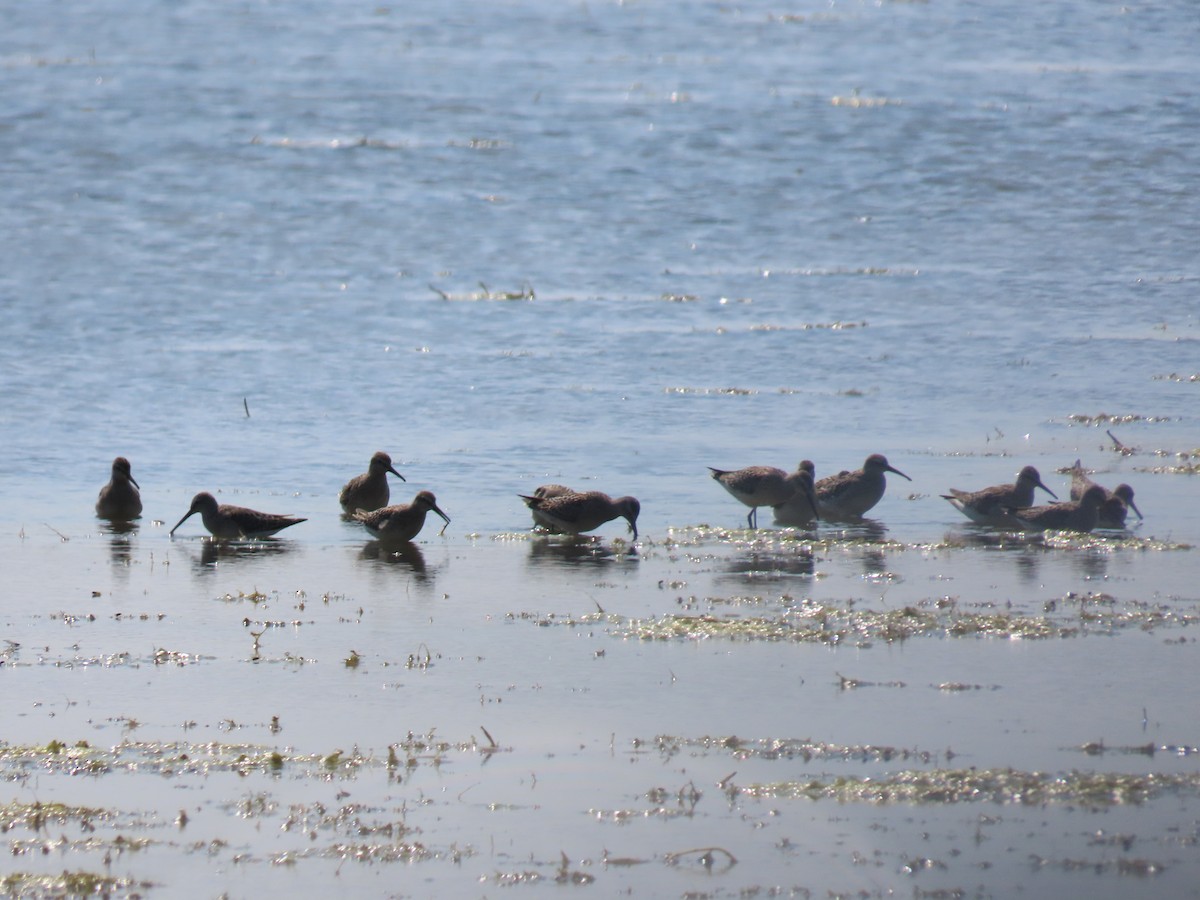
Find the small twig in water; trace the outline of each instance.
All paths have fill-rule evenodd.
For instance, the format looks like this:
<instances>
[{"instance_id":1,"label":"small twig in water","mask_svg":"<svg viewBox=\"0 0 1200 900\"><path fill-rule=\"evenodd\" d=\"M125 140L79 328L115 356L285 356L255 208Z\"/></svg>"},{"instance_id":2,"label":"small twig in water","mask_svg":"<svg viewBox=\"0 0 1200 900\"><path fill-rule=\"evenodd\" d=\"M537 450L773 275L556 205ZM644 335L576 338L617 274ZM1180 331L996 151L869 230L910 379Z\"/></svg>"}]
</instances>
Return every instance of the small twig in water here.
<instances>
[{"instance_id":1,"label":"small twig in water","mask_svg":"<svg viewBox=\"0 0 1200 900\"><path fill-rule=\"evenodd\" d=\"M70 538L47 523L44 523L45 527L46 527L53 532L60 538L62 542L68 542Z\"/></svg>"},{"instance_id":2,"label":"small twig in water","mask_svg":"<svg viewBox=\"0 0 1200 900\"><path fill-rule=\"evenodd\" d=\"M498 748L499 745L497 743L485 727L481 725L480 727L482 731L488 740L490 744L492 749Z\"/></svg>"},{"instance_id":3,"label":"small twig in water","mask_svg":"<svg viewBox=\"0 0 1200 900\"><path fill-rule=\"evenodd\" d=\"M245 415L246 418L250 418L250 413L248 407L248 400L245 396L243 400Z\"/></svg>"}]
</instances>

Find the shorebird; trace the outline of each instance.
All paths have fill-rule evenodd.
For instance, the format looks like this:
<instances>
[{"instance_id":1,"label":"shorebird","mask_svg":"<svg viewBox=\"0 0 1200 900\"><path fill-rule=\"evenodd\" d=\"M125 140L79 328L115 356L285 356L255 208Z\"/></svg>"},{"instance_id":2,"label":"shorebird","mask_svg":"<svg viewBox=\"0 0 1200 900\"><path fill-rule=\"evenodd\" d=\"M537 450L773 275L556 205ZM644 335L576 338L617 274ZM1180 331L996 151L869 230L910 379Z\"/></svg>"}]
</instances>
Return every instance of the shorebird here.
<instances>
[{"instance_id":1,"label":"shorebird","mask_svg":"<svg viewBox=\"0 0 1200 900\"><path fill-rule=\"evenodd\" d=\"M131 474L131 465L127 458L119 456L112 461L111 480L100 489L95 508L98 517L113 520L126 521L140 517L143 508L140 496L140 487Z\"/></svg>"},{"instance_id":2,"label":"shorebird","mask_svg":"<svg viewBox=\"0 0 1200 900\"><path fill-rule=\"evenodd\" d=\"M290 526L306 521L307 519L262 512L242 507L218 503L214 496L206 491L195 495L188 511L170 531L170 537L193 514L200 513L204 526L215 538L226 539L268 537Z\"/></svg>"},{"instance_id":3,"label":"shorebird","mask_svg":"<svg viewBox=\"0 0 1200 900\"><path fill-rule=\"evenodd\" d=\"M371 511L362 509L354 511L353 518L364 525L371 534L379 539L400 542L409 542L418 535L424 524L428 512L433 511L442 518L447 525L452 521L438 506L433 492L423 490L416 494L412 503L385 507Z\"/></svg>"},{"instance_id":4,"label":"shorebird","mask_svg":"<svg viewBox=\"0 0 1200 900\"><path fill-rule=\"evenodd\" d=\"M628 496L615 499L599 491L569 493L548 497L520 495L530 509L553 529L570 534L578 534L592 530L618 517L627 519L634 541L638 538L636 523L641 508L638 499Z\"/></svg>"},{"instance_id":5,"label":"shorebird","mask_svg":"<svg viewBox=\"0 0 1200 900\"><path fill-rule=\"evenodd\" d=\"M372 511L387 506L390 496L390 490L387 478L388 473L394 474L402 481L406 481L403 475L393 468L392 461L387 453L380 451L372 455L367 472L354 477L343 486L339 495L339 501L346 513L351 515L358 510Z\"/></svg>"},{"instance_id":6,"label":"shorebird","mask_svg":"<svg viewBox=\"0 0 1200 900\"><path fill-rule=\"evenodd\" d=\"M828 519L857 519L876 505L882 497L886 487L885 472L893 472L911 482L911 478L889 464L885 456L881 454L871 454L865 461L862 469L851 472L846 471L822 479L816 483L815 490L821 515Z\"/></svg>"},{"instance_id":7,"label":"shorebird","mask_svg":"<svg viewBox=\"0 0 1200 900\"><path fill-rule=\"evenodd\" d=\"M1105 490L1097 484L1086 489L1079 500L1023 509L1009 509L1010 515L1020 523L1023 530L1067 530L1087 533L1097 527L1100 509L1105 501Z\"/></svg>"},{"instance_id":8,"label":"shorebird","mask_svg":"<svg viewBox=\"0 0 1200 900\"><path fill-rule=\"evenodd\" d=\"M950 493L940 495L975 523L989 525L1012 525L1012 518L1006 513L1009 508L1021 509L1034 506L1034 488L1040 488L1057 500L1057 495L1042 482L1038 470L1032 466L1024 466L1017 475L1015 483L995 485L968 493L951 487Z\"/></svg>"},{"instance_id":9,"label":"shorebird","mask_svg":"<svg viewBox=\"0 0 1200 900\"><path fill-rule=\"evenodd\" d=\"M1140 520L1143 516L1133 500L1134 492L1130 485L1123 483L1111 491L1105 490L1105 502L1100 506L1097 528L1114 529L1124 529L1128 509L1132 509ZM1072 469L1072 483L1070 495L1072 500L1079 500L1089 487L1095 484L1087 475L1082 467L1081 460L1077 459Z\"/></svg>"},{"instance_id":10,"label":"shorebird","mask_svg":"<svg viewBox=\"0 0 1200 900\"><path fill-rule=\"evenodd\" d=\"M563 496L576 493L573 489L561 484L552 483L538 486L531 495L538 500ZM530 506L531 515L536 526L540 526L554 532L560 531L544 517L538 508Z\"/></svg>"},{"instance_id":11,"label":"shorebird","mask_svg":"<svg viewBox=\"0 0 1200 900\"><path fill-rule=\"evenodd\" d=\"M820 518L814 485L815 467L811 460L802 460L796 471L787 477L796 486L797 490L790 499L774 507L774 519L777 524L786 525L807 525Z\"/></svg>"},{"instance_id":12,"label":"shorebird","mask_svg":"<svg viewBox=\"0 0 1200 900\"><path fill-rule=\"evenodd\" d=\"M757 528L757 508L761 506L775 507L787 502L800 491L804 491L804 481L800 476L803 471L803 462L796 473L790 474L779 468L766 466L753 466L731 471L709 467L713 479L719 483L736 499L751 509L746 519L749 528ZM811 495L811 476L809 486Z\"/></svg>"}]
</instances>

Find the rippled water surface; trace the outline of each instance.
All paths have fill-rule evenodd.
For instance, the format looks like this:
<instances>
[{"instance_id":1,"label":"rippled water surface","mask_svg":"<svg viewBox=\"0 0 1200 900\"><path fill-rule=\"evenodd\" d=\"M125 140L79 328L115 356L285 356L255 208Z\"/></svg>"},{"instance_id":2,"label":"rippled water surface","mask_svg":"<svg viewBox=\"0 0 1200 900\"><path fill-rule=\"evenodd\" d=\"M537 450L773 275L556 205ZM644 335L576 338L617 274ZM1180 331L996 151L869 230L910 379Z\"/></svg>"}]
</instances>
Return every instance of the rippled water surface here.
<instances>
[{"instance_id":1,"label":"rippled water surface","mask_svg":"<svg viewBox=\"0 0 1200 900\"><path fill-rule=\"evenodd\" d=\"M1200 879L1196 654L1200 365L1197 267L1200 21L1190 3L671 3L219 4L26 4L0 10L0 228L0 425L7 465L0 467L1 779L6 889L34 894L99 885L113 893L184 894L195 877L228 894L490 895L568 881L610 894L737 896L961 892L976 895L1193 895ZM1061 497L1076 457L1106 486L1130 482L1146 518L1126 533L1022 538L977 530L938 495L1008 481L1029 463ZM745 530L745 511L704 468L815 461L818 477L858 466L874 451L903 471L862 526ZM338 517L337 491L380 448L395 459L394 501L431 489L454 522L397 555ZM519 495L548 480L639 497L641 540L631 546L619 521L584 543L533 537ZM308 517L276 541L210 545L196 516L167 536L200 489L232 503ZM146 506L137 529L117 534L93 517L95 495L115 455L130 457Z\"/></svg>"}]
</instances>

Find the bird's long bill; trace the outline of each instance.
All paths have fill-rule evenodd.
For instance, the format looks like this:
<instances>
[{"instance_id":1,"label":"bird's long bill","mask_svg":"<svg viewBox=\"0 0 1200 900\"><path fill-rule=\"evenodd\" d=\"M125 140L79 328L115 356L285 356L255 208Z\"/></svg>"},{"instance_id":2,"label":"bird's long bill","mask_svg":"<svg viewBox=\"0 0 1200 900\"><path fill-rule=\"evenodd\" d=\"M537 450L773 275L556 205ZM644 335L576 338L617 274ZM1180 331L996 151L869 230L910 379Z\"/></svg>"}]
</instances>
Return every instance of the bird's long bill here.
<instances>
[{"instance_id":1,"label":"bird's long bill","mask_svg":"<svg viewBox=\"0 0 1200 900\"><path fill-rule=\"evenodd\" d=\"M129 477L129 481L140 491L140 486L134 477L130 473Z\"/></svg>"},{"instance_id":2,"label":"bird's long bill","mask_svg":"<svg viewBox=\"0 0 1200 900\"><path fill-rule=\"evenodd\" d=\"M431 504L431 509L436 513L444 520L445 524L439 533L439 534L443 534L447 526L451 523L451 519L435 504Z\"/></svg>"},{"instance_id":3,"label":"bird's long bill","mask_svg":"<svg viewBox=\"0 0 1200 900\"><path fill-rule=\"evenodd\" d=\"M171 530L169 533L169 536L173 537L174 532L196 511L192 509L187 512Z\"/></svg>"},{"instance_id":4,"label":"bird's long bill","mask_svg":"<svg viewBox=\"0 0 1200 900\"><path fill-rule=\"evenodd\" d=\"M638 532L635 521L630 521L628 526L634 541L638 540Z\"/></svg>"},{"instance_id":5,"label":"bird's long bill","mask_svg":"<svg viewBox=\"0 0 1200 900\"><path fill-rule=\"evenodd\" d=\"M1132 508L1137 515L1140 520L1144 519L1144 517L1131 498L1128 504L1130 508Z\"/></svg>"},{"instance_id":6,"label":"bird's long bill","mask_svg":"<svg viewBox=\"0 0 1200 900\"><path fill-rule=\"evenodd\" d=\"M397 476L402 481L406 482L404 476L395 469L389 465L387 471Z\"/></svg>"},{"instance_id":7,"label":"bird's long bill","mask_svg":"<svg viewBox=\"0 0 1200 900\"><path fill-rule=\"evenodd\" d=\"M907 480L912 481L912 479L904 473L894 467L890 465L886 465L886 470L895 474L899 475Z\"/></svg>"},{"instance_id":8,"label":"bird's long bill","mask_svg":"<svg viewBox=\"0 0 1200 900\"><path fill-rule=\"evenodd\" d=\"M1049 488L1043 483L1039 480L1035 485L1043 490L1056 500L1058 500L1057 495Z\"/></svg>"}]
</instances>

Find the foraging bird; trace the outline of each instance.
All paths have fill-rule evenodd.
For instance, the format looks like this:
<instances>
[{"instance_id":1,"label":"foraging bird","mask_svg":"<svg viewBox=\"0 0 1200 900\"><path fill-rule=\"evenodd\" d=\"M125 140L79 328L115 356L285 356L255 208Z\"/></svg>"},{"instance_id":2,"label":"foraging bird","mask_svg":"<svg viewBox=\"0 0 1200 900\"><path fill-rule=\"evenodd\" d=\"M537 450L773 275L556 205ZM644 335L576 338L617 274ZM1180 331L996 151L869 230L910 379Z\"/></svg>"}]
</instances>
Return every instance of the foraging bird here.
<instances>
[{"instance_id":1,"label":"foraging bird","mask_svg":"<svg viewBox=\"0 0 1200 900\"><path fill-rule=\"evenodd\" d=\"M354 477L343 486L339 495L339 501L345 513L352 515L358 510L372 511L387 506L390 496L390 490L387 478L388 473L394 474L402 481L406 481L403 475L393 468L392 461L387 453L380 451L372 455L367 472Z\"/></svg>"},{"instance_id":2,"label":"foraging bird","mask_svg":"<svg viewBox=\"0 0 1200 900\"><path fill-rule=\"evenodd\" d=\"M416 494L412 502L408 504L390 506L371 511L361 509L354 512L353 518L364 525L371 534L379 539L400 542L411 542L422 529L428 512L433 511L442 518L447 526L451 522L450 518L440 509L432 492L424 490Z\"/></svg>"},{"instance_id":3,"label":"foraging bird","mask_svg":"<svg viewBox=\"0 0 1200 900\"><path fill-rule=\"evenodd\" d=\"M195 495L188 511L170 531L170 537L192 514L200 513L204 526L214 537L219 539L260 538L268 537L288 527L305 521L307 519L262 512L242 507L218 503L214 496L206 491Z\"/></svg>"},{"instance_id":4,"label":"foraging bird","mask_svg":"<svg viewBox=\"0 0 1200 900\"><path fill-rule=\"evenodd\" d=\"M534 491L532 496L538 499L547 499L576 493L573 489L561 484L552 483L539 486ZM558 532L557 528L546 519L537 508L531 506L530 510L535 526L540 526L554 532Z\"/></svg>"},{"instance_id":5,"label":"foraging bird","mask_svg":"<svg viewBox=\"0 0 1200 900\"><path fill-rule=\"evenodd\" d=\"M861 470L846 471L822 479L816 483L815 490L821 515L827 519L857 519L876 505L883 496L886 486L885 472L892 472L910 481L910 477L890 465L883 454L871 454L865 461Z\"/></svg>"},{"instance_id":6,"label":"foraging bird","mask_svg":"<svg viewBox=\"0 0 1200 900\"><path fill-rule=\"evenodd\" d=\"M143 507L140 495L140 487L132 475L130 462L124 456L118 456L113 460L110 481L100 489L95 508L98 517L111 520L126 521L135 519L140 517Z\"/></svg>"},{"instance_id":7,"label":"foraging bird","mask_svg":"<svg viewBox=\"0 0 1200 900\"><path fill-rule=\"evenodd\" d=\"M1034 506L1034 488L1040 488L1057 500L1057 495L1042 482L1038 469L1028 464L1019 471L1015 483L995 485L968 493L951 487L950 493L940 495L975 523L989 525L1012 525L1012 520L1005 511L1010 508L1025 508Z\"/></svg>"},{"instance_id":8,"label":"foraging bird","mask_svg":"<svg viewBox=\"0 0 1200 900\"><path fill-rule=\"evenodd\" d=\"M792 497L783 503L774 507L774 517L776 524L791 526L806 525L820 518L814 483L815 467L811 460L802 460L796 471L787 477L798 488Z\"/></svg>"},{"instance_id":9,"label":"foraging bird","mask_svg":"<svg viewBox=\"0 0 1200 900\"><path fill-rule=\"evenodd\" d=\"M805 480L801 477L805 467L802 462L796 473L790 474L779 468L766 466L753 466L731 471L709 467L713 479L717 481L736 499L751 509L746 519L749 528L757 528L757 508L761 506L776 507L787 502L800 491L805 491ZM811 496L811 472L807 484ZM815 495L811 499L815 504Z\"/></svg>"},{"instance_id":10,"label":"foraging bird","mask_svg":"<svg viewBox=\"0 0 1200 900\"><path fill-rule=\"evenodd\" d=\"M520 495L530 509L553 529L570 534L578 534L590 531L618 517L626 518L634 541L638 538L636 523L640 510L640 503L636 498L626 496L614 499L600 491L575 492L548 497Z\"/></svg>"},{"instance_id":11,"label":"foraging bird","mask_svg":"<svg viewBox=\"0 0 1200 900\"><path fill-rule=\"evenodd\" d=\"M1132 508L1140 520L1144 518L1133 499L1134 493L1130 485L1123 483L1111 491L1105 490L1105 499L1098 514L1098 528L1111 529L1124 529L1128 510ZM1096 484L1087 475L1082 467L1081 460L1077 459L1072 469L1072 483L1070 495L1072 500L1080 500L1087 489Z\"/></svg>"},{"instance_id":12,"label":"foraging bird","mask_svg":"<svg viewBox=\"0 0 1200 900\"><path fill-rule=\"evenodd\" d=\"M1105 489L1094 484L1086 489L1079 500L1023 509L1008 509L1009 514L1018 521L1024 530L1067 530L1087 533L1097 527L1100 509L1105 501Z\"/></svg>"}]
</instances>

